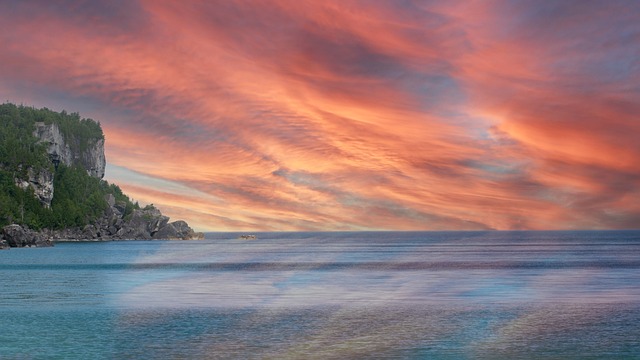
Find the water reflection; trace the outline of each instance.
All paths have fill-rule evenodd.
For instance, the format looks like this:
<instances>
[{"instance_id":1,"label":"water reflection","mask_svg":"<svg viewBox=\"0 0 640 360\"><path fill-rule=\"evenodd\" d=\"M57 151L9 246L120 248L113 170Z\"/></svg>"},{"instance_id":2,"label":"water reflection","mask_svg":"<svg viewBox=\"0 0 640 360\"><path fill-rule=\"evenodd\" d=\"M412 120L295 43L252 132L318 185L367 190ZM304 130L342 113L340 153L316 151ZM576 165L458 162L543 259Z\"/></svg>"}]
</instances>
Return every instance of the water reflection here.
<instances>
[{"instance_id":1,"label":"water reflection","mask_svg":"<svg viewBox=\"0 0 640 360\"><path fill-rule=\"evenodd\" d=\"M561 237L564 233L536 233L539 238L518 239L502 238L503 233L477 233L469 245L448 234L416 233L403 239L387 239L378 234L357 235L349 233L350 238L317 234L315 238L274 238L248 242L234 239L218 239L179 248L168 242L151 255L137 258L131 269L122 273L124 288L115 291L120 295L113 299L114 304L127 307L157 307L180 308L205 307L279 307L406 304L443 303L470 303L589 302L634 301L640 298L640 288L635 283L640 267L640 243L635 236L606 239L593 234L591 238ZM468 242L470 234L459 233ZM112 279L114 286L118 287L118 279Z\"/></svg>"},{"instance_id":2,"label":"water reflection","mask_svg":"<svg viewBox=\"0 0 640 360\"><path fill-rule=\"evenodd\" d=\"M193 242L132 242L80 244L61 244L51 249L12 250L0 254L0 269L6 275L0 283L0 304L6 312L0 326L1 333L10 334L0 346L0 358L61 358L76 353L78 358L133 359L160 358L411 358L447 359L609 358L636 358L640 356L640 285L640 232L612 232L345 233L341 234L305 233L259 234L256 241L237 240L234 234L210 234L209 240Z\"/></svg>"}]
</instances>

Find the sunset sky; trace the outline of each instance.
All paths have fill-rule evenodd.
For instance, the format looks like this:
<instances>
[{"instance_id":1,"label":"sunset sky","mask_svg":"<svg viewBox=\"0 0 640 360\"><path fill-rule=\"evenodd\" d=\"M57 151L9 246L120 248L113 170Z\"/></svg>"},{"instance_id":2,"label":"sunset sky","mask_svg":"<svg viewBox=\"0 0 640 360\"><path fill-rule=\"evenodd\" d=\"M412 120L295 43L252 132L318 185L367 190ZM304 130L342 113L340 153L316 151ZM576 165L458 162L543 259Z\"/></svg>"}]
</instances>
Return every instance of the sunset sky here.
<instances>
[{"instance_id":1,"label":"sunset sky","mask_svg":"<svg viewBox=\"0 0 640 360\"><path fill-rule=\"evenodd\" d=\"M17 1L0 0L0 101L74 112L101 122L106 138L107 180L117 184L136 201L154 204L173 219L184 219L199 231L254 230L431 230L504 229L601 229L640 228L640 1L336 1L301 0L279 1L134 1Z\"/></svg>"}]
</instances>

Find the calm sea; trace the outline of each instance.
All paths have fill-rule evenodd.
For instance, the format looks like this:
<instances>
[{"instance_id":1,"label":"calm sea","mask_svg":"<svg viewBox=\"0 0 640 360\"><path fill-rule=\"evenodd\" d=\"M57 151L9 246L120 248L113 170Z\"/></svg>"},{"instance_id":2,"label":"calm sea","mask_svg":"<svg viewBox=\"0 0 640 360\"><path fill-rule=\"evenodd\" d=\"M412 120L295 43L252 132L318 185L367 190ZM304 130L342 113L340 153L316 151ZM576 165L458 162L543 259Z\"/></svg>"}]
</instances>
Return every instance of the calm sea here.
<instances>
[{"instance_id":1,"label":"calm sea","mask_svg":"<svg viewBox=\"0 0 640 360\"><path fill-rule=\"evenodd\" d=\"M640 359L640 231L581 232L435 232L257 233L258 240L236 240L238 234L210 233L204 241L145 241L89 243L61 243L52 248L0 251L0 359L155 359L264 358L337 359L360 358L460 359Z\"/></svg>"}]
</instances>

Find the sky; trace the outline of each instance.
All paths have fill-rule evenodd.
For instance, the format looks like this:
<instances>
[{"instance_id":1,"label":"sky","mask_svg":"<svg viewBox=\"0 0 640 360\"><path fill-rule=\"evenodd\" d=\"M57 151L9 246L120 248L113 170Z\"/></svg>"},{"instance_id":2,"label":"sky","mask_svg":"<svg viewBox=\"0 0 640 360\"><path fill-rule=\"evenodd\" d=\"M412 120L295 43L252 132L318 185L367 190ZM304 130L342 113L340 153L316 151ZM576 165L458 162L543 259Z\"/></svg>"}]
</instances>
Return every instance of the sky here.
<instances>
[{"instance_id":1,"label":"sky","mask_svg":"<svg viewBox=\"0 0 640 360\"><path fill-rule=\"evenodd\" d=\"M128 195L142 204L153 203L174 220L183 219L199 231L264 231L544 229L613 229L640 228L640 1L453 1L354 1L278 0L262 1L56 0L0 1L0 101L78 113L101 122L106 138L107 180L119 185Z\"/></svg>"}]
</instances>

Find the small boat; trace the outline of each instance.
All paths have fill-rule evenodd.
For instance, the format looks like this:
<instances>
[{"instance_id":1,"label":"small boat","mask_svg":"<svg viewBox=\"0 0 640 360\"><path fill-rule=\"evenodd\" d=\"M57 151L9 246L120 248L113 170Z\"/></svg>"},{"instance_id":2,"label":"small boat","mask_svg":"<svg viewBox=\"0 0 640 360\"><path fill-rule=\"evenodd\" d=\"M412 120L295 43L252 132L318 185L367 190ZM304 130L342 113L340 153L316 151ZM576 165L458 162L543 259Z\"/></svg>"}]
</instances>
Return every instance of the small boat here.
<instances>
[{"instance_id":1,"label":"small boat","mask_svg":"<svg viewBox=\"0 0 640 360\"><path fill-rule=\"evenodd\" d=\"M241 235L237 238L239 239L246 240L256 240L257 238L257 236L255 235Z\"/></svg>"}]
</instances>

